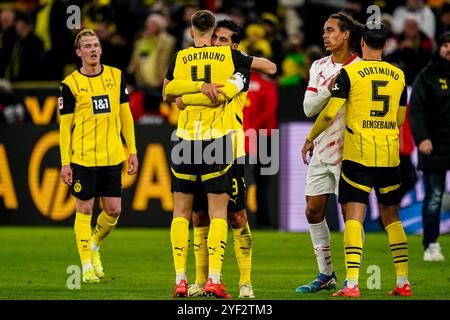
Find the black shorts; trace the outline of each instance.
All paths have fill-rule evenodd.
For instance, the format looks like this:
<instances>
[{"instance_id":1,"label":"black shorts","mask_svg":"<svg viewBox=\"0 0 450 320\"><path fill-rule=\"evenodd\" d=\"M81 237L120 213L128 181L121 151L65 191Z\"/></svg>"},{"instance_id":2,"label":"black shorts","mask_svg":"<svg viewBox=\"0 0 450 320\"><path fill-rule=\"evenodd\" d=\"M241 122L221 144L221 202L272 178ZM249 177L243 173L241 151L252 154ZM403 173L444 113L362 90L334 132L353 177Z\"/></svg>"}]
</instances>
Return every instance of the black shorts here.
<instances>
[{"instance_id":1,"label":"black shorts","mask_svg":"<svg viewBox=\"0 0 450 320\"><path fill-rule=\"evenodd\" d=\"M97 197L105 196L106 197L121 197L122 193L121 191L122 187L121 180L121 176L122 164L112 166L90 167L85 167L71 162L71 166L73 173L73 182L71 188L72 195L82 200L88 200Z\"/></svg>"},{"instance_id":2,"label":"black shorts","mask_svg":"<svg viewBox=\"0 0 450 320\"><path fill-rule=\"evenodd\" d=\"M244 168L245 164L241 164L235 163L232 168L233 172L232 184L233 192L230 196L230 199L228 203L228 212L237 212L246 209L246 184L244 176ZM201 184L199 182L198 188L194 196L193 209L194 212L198 212L202 211L207 212L208 210L208 203L207 196Z\"/></svg>"},{"instance_id":3,"label":"black shorts","mask_svg":"<svg viewBox=\"0 0 450 320\"><path fill-rule=\"evenodd\" d=\"M340 180L339 181L339 203L344 204L350 202L355 202L368 204L368 200L371 189L374 188L379 203L386 206L396 205L400 203L400 192L401 178L399 166L393 167L368 167L352 161L344 160L342 163Z\"/></svg>"},{"instance_id":4,"label":"black shorts","mask_svg":"<svg viewBox=\"0 0 450 320\"><path fill-rule=\"evenodd\" d=\"M171 191L195 194L198 188L198 182L200 182L205 193L228 193L230 196L233 192L232 180L233 176L233 144L230 134L224 137L211 140L199 140L191 141L182 139L174 143L171 154Z\"/></svg>"}]
</instances>

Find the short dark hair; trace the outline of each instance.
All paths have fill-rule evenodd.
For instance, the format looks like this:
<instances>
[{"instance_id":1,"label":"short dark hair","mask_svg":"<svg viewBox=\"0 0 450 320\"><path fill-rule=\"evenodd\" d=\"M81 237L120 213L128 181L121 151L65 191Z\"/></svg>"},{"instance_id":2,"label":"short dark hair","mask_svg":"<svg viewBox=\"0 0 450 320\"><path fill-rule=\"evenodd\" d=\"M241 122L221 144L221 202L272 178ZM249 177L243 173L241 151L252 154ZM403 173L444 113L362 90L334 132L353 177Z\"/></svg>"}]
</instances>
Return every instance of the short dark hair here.
<instances>
[{"instance_id":1,"label":"short dark hair","mask_svg":"<svg viewBox=\"0 0 450 320\"><path fill-rule=\"evenodd\" d=\"M389 31L387 27L383 23L375 24L365 24L363 31L363 38L366 44L372 49L379 50L383 49L389 36Z\"/></svg>"},{"instance_id":2,"label":"short dark hair","mask_svg":"<svg viewBox=\"0 0 450 320\"><path fill-rule=\"evenodd\" d=\"M224 28L229 30L233 32L231 39L233 43L239 44L243 37L244 32L243 28L231 20L222 20L217 23L216 28Z\"/></svg>"},{"instance_id":3,"label":"short dark hair","mask_svg":"<svg viewBox=\"0 0 450 320\"><path fill-rule=\"evenodd\" d=\"M191 20L191 25L200 32L204 33L214 28L215 26L215 17L213 13L211 11L207 10L200 10L198 11L192 15Z\"/></svg>"},{"instance_id":4,"label":"short dark hair","mask_svg":"<svg viewBox=\"0 0 450 320\"><path fill-rule=\"evenodd\" d=\"M344 12L339 12L333 14L329 16L329 19L337 19L341 31L349 31L350 33L349 43L351 48L354 50L359 51L360 47L360 43L363 29L363 24L362 24L356 20L350 15Z\"/></svg>"}]
</instances>

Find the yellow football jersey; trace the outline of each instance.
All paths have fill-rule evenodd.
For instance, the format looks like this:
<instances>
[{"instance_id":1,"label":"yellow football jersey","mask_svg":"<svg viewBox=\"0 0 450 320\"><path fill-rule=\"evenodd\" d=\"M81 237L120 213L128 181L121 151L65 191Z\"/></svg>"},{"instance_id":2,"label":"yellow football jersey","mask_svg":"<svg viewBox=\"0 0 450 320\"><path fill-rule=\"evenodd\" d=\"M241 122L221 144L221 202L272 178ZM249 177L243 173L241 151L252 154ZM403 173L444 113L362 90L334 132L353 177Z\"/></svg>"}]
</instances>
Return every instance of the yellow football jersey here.
<instances>
[{"instance_id":1,"label":"yellow football jersey","mask_svg":"<svg viewBox=\"0 0 450 320\"><path fill-rule=\"evenodd\" d=\"M346 113L346 127L344 137L343 159L353 161L369 167L393 167L399 165L399 144L397 116L400 107L405 107L407 102L407 93L405 85L405 78L402 70L386 62L377 60L363 60L363 61L345 66L336 80L331 97L346 99L347 106Z\"/></svg>"},{"instance_id":2,"label":"yellow football jersey","mask_svg":"<svg viewBox=\"0 0 450 320\"><path fill-rule=\"evenodd\" d=\"M101 73L95 76L88 76L81 73L77 70L64 79L61 86L61 95L59 99L59 110L62 117L73 114L72 132L69 146L61 146L61 156L63 165L71 162L88 167L117 165L126 159L121 136L122 124L128 123L131 138L127 141L131 153L136 153L136 148L134 142L134 129L130 113L125 80L120 70L103 64ZM122 116L127 118L124 123Z\"/></svg>"},{"instance_id":3,"label":"yellow football jersey","mask_svg":"<svg viewBox=\"0 0 450 320\"><path fill-rule=\"evenodd\" d=\"M239 51L233 50L228 46L218 47L212 46L198 48L192 47L179 51L172 60L172 61L165 79L169 80L178 79L194 81L204 81L210 83L225 83L233 74L237 68L242 67L249 68L253 59L245 55ZM198 140L218 138L223 136L235 129L237 120L236 109L227 107L227 103L214 108L203 106L190 105L180 112L178 122L177 131L177 135L186 140ZM235 96L228 104L234 102Z\"/></svg>"}]
</instances>

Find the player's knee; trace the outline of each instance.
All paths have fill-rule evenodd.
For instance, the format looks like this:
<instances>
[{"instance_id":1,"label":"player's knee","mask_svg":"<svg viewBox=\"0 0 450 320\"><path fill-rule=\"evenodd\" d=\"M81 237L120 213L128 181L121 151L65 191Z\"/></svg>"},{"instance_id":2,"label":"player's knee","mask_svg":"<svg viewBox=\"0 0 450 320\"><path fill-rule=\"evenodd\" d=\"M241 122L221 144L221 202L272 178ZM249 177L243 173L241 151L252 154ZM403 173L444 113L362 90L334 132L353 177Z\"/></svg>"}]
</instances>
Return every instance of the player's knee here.
<instances>
[{"instance_id":1,"label":"player's knee","mask_svg":"<svg viewBox=\"0 0 450 320\"><path fill-rule=\"evenodd\" d=\"M91 215L93 212L93 206L94 206L93 202L89 201L77 201L76 206L76 211L82 213Z\"/></svg>"},{"instance_id":2,"label":"player's knee","mask_svg":"<svg viewBox=\"0 0 450 320\"><path fill-rule=\"evenodd\" d=\"M324 213L322 209L311 206L307 206L306 210L305 211L307 219L309 223L319 223L322 221L324 217Z\"/></svg>"},{"instance_id":3,"label":"player's knee","mask_svg":"<svg viewBox=\"0 0 450 320\"><path fill-rule=\"evenodd\" d=\"M244 227L247 223L247 217L245 211L246 210L240 210L242 211L234 212L230 213L228 216L229 219L232 227L234 229L236 229Z\"/></svg>"},{"instance_id":4,"label":"player's knee","mask_svg":"<svg viewBox=\"0 0 450 320\"><path fill-rule=\"evenodd\" d=\"M121 210L121 206L115 206L110 208L109 207L106 211L105 209L106 214L112 217L114 217L116 218L120 216Z\"/></svg>"}]
</instances>

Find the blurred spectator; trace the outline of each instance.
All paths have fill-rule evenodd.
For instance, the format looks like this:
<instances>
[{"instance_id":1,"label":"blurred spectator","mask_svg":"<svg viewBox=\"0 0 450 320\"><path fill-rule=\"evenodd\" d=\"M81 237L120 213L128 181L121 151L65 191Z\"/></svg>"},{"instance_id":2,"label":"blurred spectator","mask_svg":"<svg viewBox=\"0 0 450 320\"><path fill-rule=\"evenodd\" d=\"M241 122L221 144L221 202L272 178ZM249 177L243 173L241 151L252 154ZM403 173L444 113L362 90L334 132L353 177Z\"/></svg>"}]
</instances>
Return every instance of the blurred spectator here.
<instances>
[{"instance_id":1,"label":"blurred spectator","mask_svg":"<svg viewBox=\"0 0 450 320\"><path fill-rule=\"evenodd\" d=\"M398 45L398 49L386 57L386 61L397 64L404 72L407 84L411 85L419 71L426 66L431 57L433 49L433 43L431 39L427 37L424 33L420 31L418 22L415 15L406 15L404 18L404 31L399 36L397 40Z\"/></svg>"},{"instance_id":2,"label":"blurred spectator","mask_svg":"<svg viewBox=\"0 0 450 320\"><path fill-rule=\"evenodd\" d=\"M280 0L280 4L285 8L285 25L284 27L287 35L295 35L300 31L303 26L303 22L300 11L303 7L305 3L305 0Z\"/></svg>"},{"instance_id":3,"label":"blurred spectator","mask_svg":"<svg viewBox=\"0 0 450 320\"><path fill-rule=\"evenodd\" d=\"M240 50L244 52L257 51L261 52L263 57L271 59L272 55L272 51L271 46L269 41L265 39L266 33L263 25L259 23L253 23L248 25L245 32L247 37L243 40L242 40L238 48Z\"/></svg>"},{"instance_id":4,"label":"blurred spectator","mask_svg":"<svg viewBox=\"0 0 450 320\"><path fill-rule=\"evenodd\" d=\"M420 29L424 34L431 39L434 39L436 26L436 20L434 15L431 9L425 4L423 0L407 0L405 4L396 8L393 14L393 31L398 35L402 34L406 29L407 25L405 23L406 18L411 14L416 16Z\"/></svg>"},{"instance_id":5,"label":"blurred spectator","mask_svg":"<svg viewBox=\"0 0 450 320\"><path fill-rule=\"evenodd\" d=\"M308 73L307 64L307 57L302 48L303 44L303 34L298 34L296 35L292 35L287 38L284 47L285 45L286 56L282 63L282 71L281 76L279 79L279 84L283 86L299 86L303 83L307 82Z\"/></svg>"},{"instance_id":6,"label":"blurred spectator","mask_svg":"<svg viewBox=\"0 0 450 320\"><path fill-rule=\"evenodd\" d=\"M312 45L307 47L305 52L307 57L307 61L306 59L307 64L306 69L309 70L312 64L315 60L318 60L324 56L324 55L323 51L321 47L317 45Z\"/></svg>"},{"instance_id":7,"label":"blurred spectator","mask_svg":"<svg viewBox=\"0 0 450 320\"><path fill-rule=\"evenodd\" d=\"M398 49L398 45L397 41L396 36L392 31L392 17L390 14L384 13L381 16L381 22L386 26L389 31L389 38L387 39L385 48L383 50L383 55L386 56L390 55Z\"/></svg>"},{"instance_id":8,"label":"blurred spectator","mask_svg":"<svg viewBox=\"0 0 450 320\"><path fill-rule=\"evenodd\" d=\"M17 123L23 123L26 115L24 106L16 101L11 89L11 85L8 80L0 79L0 124L4 123L8 124Z\"/></svg>"},{"instance_id":9,"label":"blurred spectator","mask_svg":"<svg viewBox=\"0 0 450 320\"><path fill-rule=\"evenodd\" d=\"M441 8L438 12L439 12L439 17L436 30L436 39L439 39L441 35L445 33L446 31L450 31L450 3L448 0Z\"/></svg>"},{"instance_id":10,"label":"blurred spectator","mask_svg":"<svg viewBox=\"0 0 450 320\"><path fill-rule=\"evenodd\" d=\"M16 17L15 27L18 38L15 43L14 46L11 59L6 69L5 77L11 81L41 80L46 77L41 73L44 62L44 53L42 41L35 35L29 17L24 14L18 13Z\"/></svg>"},{"instance_id":11,"label":"blurred spectator","mask_svg":"<svg viewBox=\"0 0 450 320\"><path fill-rule=\"evenodd\" d=\"M101 22L96 24L96 28L95 31L101 43L102 49L102 61L104 64L113 66L118 68L125 73L131 56L131 47L128 43L128 41L125 37L120 34L116 33L111 34L109 30L111 30L109 27L107 22Z\"/></svg>"},{"instance_id":12,"label":"blurred spectator","mask_svg":"<svg viewBox=\"0 0 450 320\"><path fill-rule=\"evenodd\" d=\"M10 9L3 9L0 13L0 78L4 77L6 67L11 58L12 53L15 42L17 38L15 27L15 12Z\"/></svg>"},{"instance_id":13,"label":"blurred spectator","mask_svg":"<svg viewBox=\"0 0 450 320\"><path fill-rule=\"evenodd\" d=\"M423 178L425 190L425 196L422 209L424 260L429 261L443 261L444 257L441 252L440 246L437 240L440 234L440 219L442 200L445 189L446 172L450 169L450 49L450 32L445 32L439 40L439 47L430 63L421 71L414 83L411 96L409 117L411 122L411 127L415 142L418 147L418 168L423 171Z\"/></svg>"},{"instance_id":14,"label":"blurred spectator","mask_svg":"<svg viewBox=\"0 0 450 320\"><path fill-rule=\"evenodd\" d=\"M63 1L53 0L39 0L39 4L36 11L35 29L36 35L43 42L46 68L45 79L52 80L61 80L63 77L63 72L64 66L70 59L72 52L73 38L71 32L66 26L66 21L67 17L66 10L66 6Z\"/></svg>"},{"instance_id":15,"label":"blurred spectator","mask_svg":"<svg viewBox=\"0 0 450 320\"><path fill-rule=\"evenodd\" d=\"M146 87L156 89L162 88L163 80L169 64L170 59L174 52L175 46L175 38L166 32L167 25L166 21L162 15L158 13L152 13L146 18L144 34L136 42L128 69L128 73L134 74L136 85L140 87Z\"/></svg>"},{"instance_id":16,"label":"blurred spectator","mask_svg":"<svg viewBox=\"0 0 450 320\"><path fill-rule=\"evenodd\" d=\"M265 40L268 40L271 46L272 54L272 60L277 66L277 70L281 70L281 63L283 60L285 55L284 48L284 36L281 31L282 27L278 18L274 14L267 12L261 13L261 18L266 34Z\"/></svg>"},{"instance_id":17,"label":"blurred spectator","mask_svg":"<svg viewBox=\"0 0 450 320\"><path fill-rule=\"evenodd\" d=\"M186 7L185 8L183 14L183 19L185 23L185 27L184 27L182 35L181 48L182 49L189 47L193 45L193 40L190 34L191 20L192 15L201 8L191 5Z\"/></svg>"},{"instance_id":18,"label":"blurred spectator","mask_svg":"<svg viewBox=\"0 0 450 320\"><path fill-rule=\"evenodd\" d=\"M109 31L112 33L116 31L116 26L114 22L113 8L111 4L111 0L87 0L82 9L82 19L83 27L94 30L97 29L97 24L101 22L107 22L110 29Z\"/></svg>"},{"instance_id":19,"label":"blurred spectator","mask_svg":"<svg viewBox=\"0 0 450 320\"><path fill-rule=\"evenodd\" d=\"M230 20L231 20L238 25L242 27L244 27L246 23L246 17L242 8L238 7L231 7L227 12L228 15Z\"/></svg>"}]
</instances>

